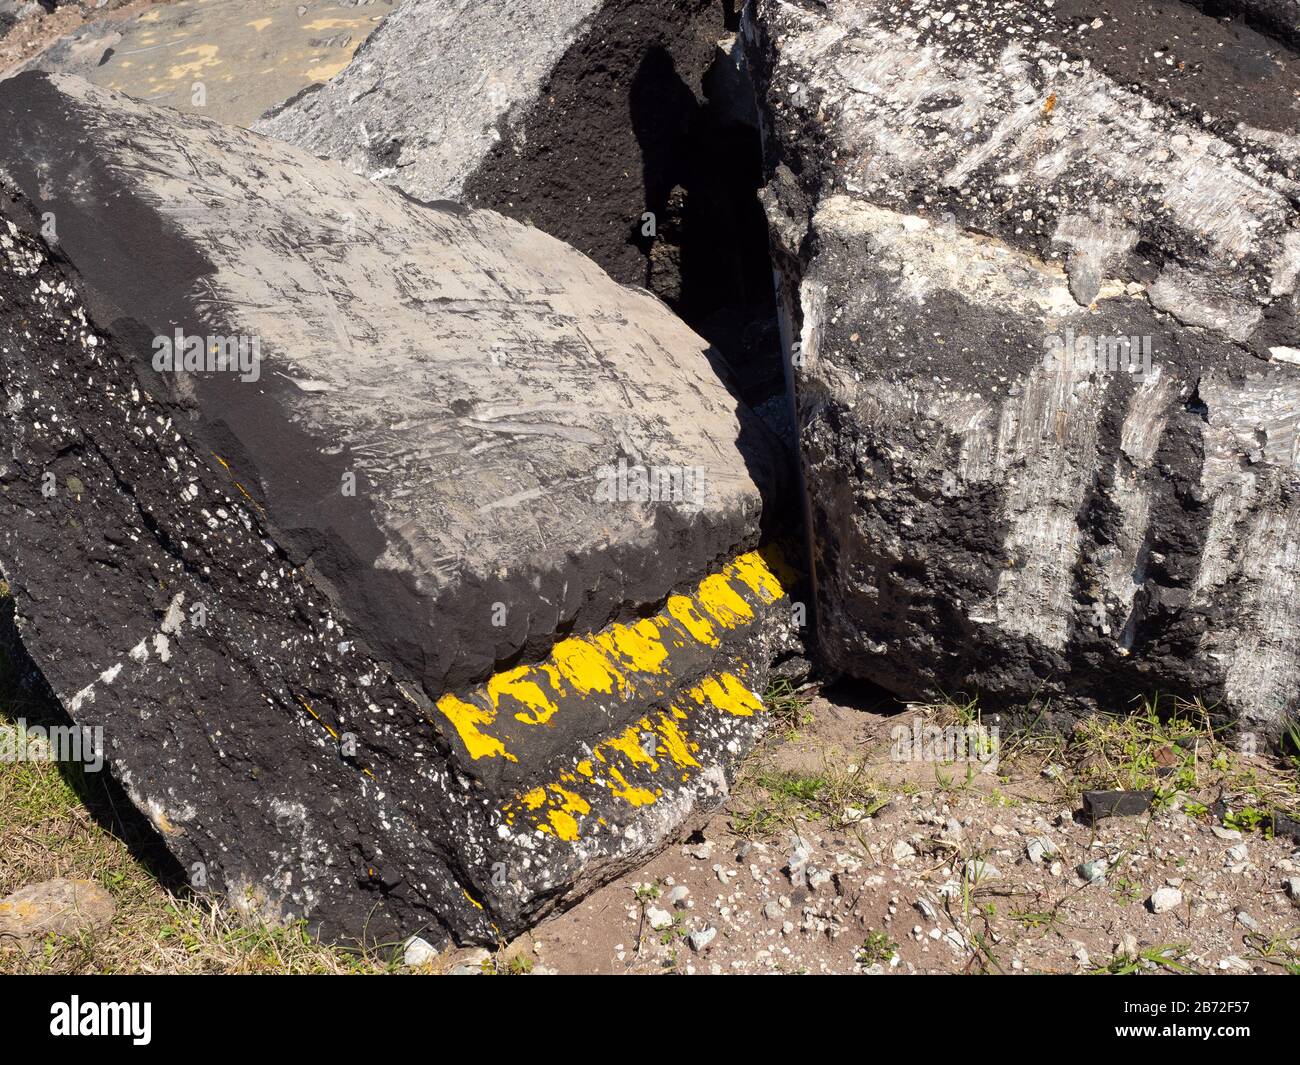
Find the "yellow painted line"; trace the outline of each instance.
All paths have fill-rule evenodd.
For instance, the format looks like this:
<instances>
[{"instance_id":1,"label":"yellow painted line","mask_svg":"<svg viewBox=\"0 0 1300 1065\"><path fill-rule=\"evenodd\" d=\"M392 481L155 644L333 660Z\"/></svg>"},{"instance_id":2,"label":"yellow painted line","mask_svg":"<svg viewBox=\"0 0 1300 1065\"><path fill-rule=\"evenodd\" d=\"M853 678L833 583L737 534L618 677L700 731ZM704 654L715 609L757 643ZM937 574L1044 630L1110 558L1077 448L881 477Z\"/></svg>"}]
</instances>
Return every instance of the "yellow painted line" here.
<instances>
[{"instance_id":1,"label":"yellow painted line","mask_svg":"<svg viewBox=\"0 0 1300 1065\"><path fill-rule=\"evenodd\" d=\"M472 760L500 758L518 763L519 755L507 749L500 715L523 727L509 730L525 737L529 729L549 726L567 703L570 714L590 698L670 697L666 709L653 709L632 724L607 736L559 777L515 796L500 808L507 825L521 820L538 832L571 842L580 838L585 820L605 827L605 818L593 817L593 799L606 793L633 809L655 804L668 786L686 782L700 766L695 729L721 717L750 717L763 711L762 699L743 680L744 666L714 672L682 691L673 678L673 655L685 648L717 648L723 632L745 627L757 618L756 609L787 596L787 586L795 577L775 547L742 554L717 573L702 579L691 593L672 596L658 615L629 624L615 624L598 633L559 641L546 661L500 672L463 698L450 692L435 703ZM337 743L339 736L300 695L297 700ZM418 707L418 701L398 685L403 696Z\"/></svg>"},{"instance_id":2,"label":"yellow painted line","mask_svg":"<svg viewBox=\"0 0 1300 1065\"><path fill-rule=\"evenodd\" d=\"M730 671L708 677L686 694L698 705L692 714L674 706L641 718L637 723L595 745L591 758L579 761L570 772L561 773L556 782L534 788L505 804L501 811L508 826L521 819L541 833L571 842L580 838L583 818L591 812L592 803L582 792L595 796L603 791L632 807L652 806L664 793L663 784L689 781L692 770L698 769L700 744L691 739L692 724L706 724L715 715L749 717L764 710L761 699ZM633 785L625 775L633 770L656 781L655 786Z\"/></svg>"},{"instance_id":3,"label":"yellow painted line","mask_svg":"<svg viewBox=\"0 0 1300 1065\"><path fill-rule=\"evenodd\" d=\"M687 782L700 767L698 735L728 717L749 718L764 711L762 700L744 680L745 666L717 670L690 687L675 686L672 675L673 651L692 644L710 649L719 646L721 633L753 623L758 609L785 597L794 575L773 549L743 554L718 573L703 579L691 594L672 597L660 614L630 626L612 626L604 632L564 642L584 645L583 649L557 647L558 657L534 667L520 667L492 679L486 686L492 715L506 711L511 695L528 707L515 718L528 724L551 722L569 697L569 707L597 692L609 696L624 686L641 695L669 695L674 700L600 741L569 770L512 798L500 808L505 822L565 841L579 840L587 822L602 827L605 819L592 816L595 798L605 794L634 809L655 804L668 788ZM494 718L475 723L504 736L503 723Z\"/></svg>"},{"instance_id":4,"label":"yellow painted line","mask_svg":"<svg viewBox=\"0 0 1300 1065\"><path fill-rule=\"evenodd\" d=\"M297 696L298 700L312 718L316 720L329 734L336 742L340 739L337 732L317 714L308 702L300 696Z\"/></svg>"},{"instance_id":5,"label":"yellow painted line","mask_svg":"<svg viewBox=\"0 0 1300 1065\"><path fill-rule=\"evenodd\" d=\"M657 615L631 624L615 624L597 634L567 638L557 643L546 661L505 670L468 694L446 694L435 704L472 760L499 758L518 763L522 751L510 749L512 741L532 728L553 726L564 705L575 706L590 698L626 700L631 698L665 696L677 686L673 674L674 651L718 648L723 632L744 628L755 620L757 606L770 604L786 594L782 576L789 573L775 548L744 553L715 574L704 577L690 594L673 595ZM757 703L736 678L726 675L710 679L688 695L699 705L710 705L730 714L753 714Z\"/></svg>"},{"instance_id":6,"label":"yellow painted line","mask_svg":"<svg viewBox=\"0 0 1300 1065\"><path fill-rule=\"evenodd\" d=\"M226 460L214 452L210 452L213 456L227 472L231 479L231 482L260 515L265 518L265 512L257 502L234 477L232 468Z\"/></svg>"}]
</instances>

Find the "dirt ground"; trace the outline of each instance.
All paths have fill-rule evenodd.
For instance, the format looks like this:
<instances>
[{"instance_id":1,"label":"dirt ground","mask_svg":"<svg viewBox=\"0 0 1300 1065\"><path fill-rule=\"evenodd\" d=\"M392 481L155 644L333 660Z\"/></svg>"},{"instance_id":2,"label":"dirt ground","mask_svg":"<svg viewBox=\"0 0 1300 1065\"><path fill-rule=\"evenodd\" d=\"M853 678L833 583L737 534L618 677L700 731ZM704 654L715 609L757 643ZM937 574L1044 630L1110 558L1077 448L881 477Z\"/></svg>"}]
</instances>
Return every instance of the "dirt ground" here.
<instances>
[{"instance_id":1,"label":"dirt ground","mask_svg":"<svg viewBox=\"0 0 1300 1065\"><path fill-rule=\"evenodd\" d=\"M497 953L464 950L433 962L437 971L519 973L1068 973L1103 972L1294 973L1300 970L1300 911L1283 884L1300 873L1298 843L1251 830L1263 801L1294 798L1296 767L1236 752L1193 721L1170 725L1149 717L1099 722L1060 742L1004 742L995 769L986 752L964 762L901 760L890 730L943 719L933 709L892 715L844 706L818 696L797 707L798 721L756 755L725 808L693 836ZM1086 822L1079 807L1082 787L1149 783L1161 793L1156 813ZM1100 860L1107 864L1103 878L1085 883L1077 867ZM1222 794L1229 828L1205 807ZM1154 913L1149 899L1161 888L1170 909Z\"/></svg>"},{"instance_id":2,"label":"dirt ground","mask_svg":"<svg viewBox=\"0 0 1300 1065\"><path fill-rule=\"evenodd\" d=\"M0 973L363 973L543 975L553 973L1300 973L1300 907L1300 853L1294 840L1270 837L1264 812L1297 809L1300 760L1244 753L1212 732L1197 707L1168 718L1148 711L1089 720L1067 737L992 736L973 707L906 708L787 690L768 692L766 702L777 723L768 741L747 761L727 803L698 832L502 949L447 951L417 965L399 943L358 952L317 943L303 927L254 927L213 904L160 884L128 822L107 830L102 821L126 801L95 775L76 780L49 762L0 763L0 896L55 878L89 879L109 891L117 911L104 927L46 941L36 955L0 951ZM1155 812L1088 823L1080 811L1085 787L1155 790ZM0 700L0 725L36 712L12 696ZM1077 871L1086 862L1105 862L1104 876L1087 883ZM1161 888L1162 912L1153 914L1149 900Z\"/></svg>"}]
</instances>

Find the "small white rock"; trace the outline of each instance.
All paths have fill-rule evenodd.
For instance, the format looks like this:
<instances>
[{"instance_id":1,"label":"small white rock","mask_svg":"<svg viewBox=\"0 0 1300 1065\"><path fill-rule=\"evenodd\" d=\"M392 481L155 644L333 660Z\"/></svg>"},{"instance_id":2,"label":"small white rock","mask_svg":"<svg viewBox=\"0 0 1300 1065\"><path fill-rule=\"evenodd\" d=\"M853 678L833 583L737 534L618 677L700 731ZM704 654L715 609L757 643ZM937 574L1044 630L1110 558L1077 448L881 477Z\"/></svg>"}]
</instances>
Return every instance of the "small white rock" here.
<instances>
[{"instance_id":1,"label":"small white rock","mask_svg":"<svg viewBox=\"0 0 1300 1065\"><path fill-rule=\"evenodd\" d=\"M688 937L691 948L698 953L704 949L713 941L717 934L717 928L711 926L704 929L691 932Z\"/></svg>"},{"instance_id":2,"label":"small white rock","mask_svg":"<svg viewBox=\"0 0 1300 1065\"><path fill-rule=\"evenodd\" d=\"M417 936L413 936L404 943L403 961L406 966L414 968L427 964L438 956L439 951L426 941Z\"/></svg>"}]
</instances>

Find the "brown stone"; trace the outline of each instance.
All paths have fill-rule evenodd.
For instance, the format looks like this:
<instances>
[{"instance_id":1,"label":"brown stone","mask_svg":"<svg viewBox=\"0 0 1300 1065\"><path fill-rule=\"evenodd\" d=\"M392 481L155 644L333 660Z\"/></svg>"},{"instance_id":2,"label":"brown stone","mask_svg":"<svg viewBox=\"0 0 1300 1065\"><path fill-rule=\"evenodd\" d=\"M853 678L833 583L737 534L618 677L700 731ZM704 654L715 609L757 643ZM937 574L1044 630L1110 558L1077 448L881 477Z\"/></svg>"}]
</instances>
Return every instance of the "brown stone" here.
<instances>
[{"instance_id":1,"label":"brown stone","mask_svg":"<svg viewBox=\"0 0 1300 1065\"><path fill-rule=\"evenodd\" d=\"M86 880L55 879L23 888L0 901L0 950L16 946L22 949L32 949L50 933L66 936L103 927L113 918L116 908L111 896L99 884Z\"/></svg>"}]
</instances>

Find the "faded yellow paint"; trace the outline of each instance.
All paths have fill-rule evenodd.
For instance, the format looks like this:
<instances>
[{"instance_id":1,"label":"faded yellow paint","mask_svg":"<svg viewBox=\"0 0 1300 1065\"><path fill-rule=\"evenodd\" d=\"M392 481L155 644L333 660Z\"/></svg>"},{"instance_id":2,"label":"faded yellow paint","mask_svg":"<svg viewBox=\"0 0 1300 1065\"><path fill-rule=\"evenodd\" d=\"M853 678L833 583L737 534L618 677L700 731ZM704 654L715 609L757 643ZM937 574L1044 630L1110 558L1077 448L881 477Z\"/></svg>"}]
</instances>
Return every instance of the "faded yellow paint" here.
<instances>
[{"instance_id":1,"label":"faded yellow paint","mask_svg":"<svg viewBox=\"0 0 1300 1065\"><path fill-rule=\"evenodd\" d=\"M578 821L571 814L562 810L553 809L547 812L551 830L558 838L567 841L577 840L579 836L579 830Z\"/></svg>"},{"instance_id":2,"label":"faded yellow paint","mask_svg":"<svg viewBox=\"0 0 1300 1065\"><path fill-rule=\"evenodd\" d=\"M269 18L261 18L246 22L245 25L253 29L259 34L267 27L271 25L273 20Z\"/></svg>"},{"instance_id":3,"label":"faded yellow paint","mask_svg":"<svg viewBox=\"0 0 1300 1065\"><path fill-rule=\"evenodd\" d=\"M332 29L346 29L365 25L367 20L356 18L351 19L339 18L321 18L309 23L304 24L305 29L320 31Z\"/></svg>"},{"instance_id":4,"label":"faded yellow paint","mask_svg":"<svg viewBox=\"0 0 1300 1065\"><path fill-rule=\"evenodd\" d=\"M195 56L196 58L187 63L173 65L167 70L166 78L170 81L176 81L197 76L205 70L219 64L219 49L217 45L204 44L192 46L177 53L178 57Z\"/></svg>"},{"instance_id":5,"label":"faded yellow paint","mask_svg":"<svg viewBox=\"0 0 1300 1065\"><path fill-rule=\"evenodd\" d=\"M651 727L649 720L643 720L640 725L630 727L618 736L599 745L596 750L597 756L603 758L602 751L607 750L621 754L631 763L645 765L653 772L658 771L658 762L644 750L641 744L641 730L649 731Z\"/></svg>"},{"instance_id":6,"label":"faded yellow paint","mask_svg":"<svg viewBox=\"0 0 1300 1065\"><path fill-rule=\"evenodd\" d=\"M660 723L657 730L664 741L664 747L669 758L680 768L698 767L699 763L691 754L687 739L676 722L665 714L660 714Z\"/></svg>"},{"instance_id":7,"label":"faded yellow paint","mask_svg":"<svg viewBox=\"0 0 1300 1065\"><path fill-rule=\"evenodd\" d=\"M610 789L614 796L623 800L636 807L653 804L656 800L656 794L645 788L632 786L628 783L619 770L613 768L609 770L610 775L619 786L615 789L612 785Z\"/></svg>"},{"instance_id":8,"label":"faded yellow paint","mask_svg":"<svg viewBox=\"0 0 1300 1065\"><path fill-rule=\"evenodd\" d=\"M659 627L653 619L644 619L631 626L616 624L607 632L597 638L605 652L621 657L630 670L641 673L658 674L668 656L668 650L663 644Z\"/></svg>"},{"instance_id":9,"label":"faded yellow paint","mask_svg":"<svg viewBox=\"0 0 1300 1065\"><path fill-rule=\"evenodd\" d=\"M620 699L661 697L678 688L673 676L673 649L691 646L713 648L721 645L721 633L753 621L756 604L771 604L786 594L779 553L769 550L741 555L717 573L702 580L692 594L672 595L657 616L626 624L616 624L597 634L558 641L547 662L513 668L491 678L470 703L448 695L439 704L474 758L503 756L516 761L503 738L490 734L500 712L527 726L547 725L566 710L565 701L596 695ZM741 680L745 667L706 677L686 692L689 702L657 711L599 741L567 771L558 772L551 783L523 793L501 807L506 824L514 824L519 814L538 831L562 840L578 839L595 795L606 793L635 807L653 804L664 791L652 782L667 770L665 781L686 781L699 766L700 744L690 738L691 716L680 706L695 703L696 713L749 717L762 711L762 701ZM693 653L685 659L695 668L700 657Z\"/></svg>"},{"instance_id":10,"label":"faded yellow paint","mask_svg":"<svg viewBox=\"0 0 1300 1065\"><path fill-rule=\"evenodd\" d=\"M344 54L341 58L333 62L319 64L305 70L305 77L314 82L327 82L349 65L351 54Z\"/></svg>"},{"instance_id":11,"label":"faded yellow paint","mask_svg":"<svg viewBox=\"0 0 1300 1065\"><path fill-rule=\"evenodd\" d=\"M517 758L508 752L500 740L481 731L480 726L491 726L496 716L493 712L463 701L449 694L442 697L436 705L455 728L471 758L476 760L480 758L502 756L512 762L517 762Z\"/></svg>"},{"instance_id":12,"label":"faded yellow paint","mask_svg":"<svg viewBox=\"0 0 1300 1065\"><path fill-rule=\"evenodd\" d=\"M337 732L321 719L308 702L300 697L298 697L299 702L316 721L321 724L336 742L339 738Z\"/></svg>"},{"instance_id":13,"label":"faded yellow paint","mask_svg":"<svg viewBox=\"0 0 1300 1065\"><path fill-rule=\"evenodd\" d=\"M551 785L551 791L558 795L563 801L562 809L566 811L581 814L586 814L590 812L590 804L579 795L558 785Z\"/></svg>"}]
</instances>

